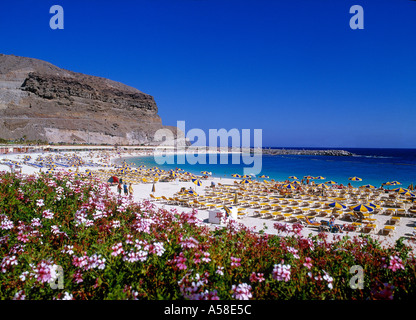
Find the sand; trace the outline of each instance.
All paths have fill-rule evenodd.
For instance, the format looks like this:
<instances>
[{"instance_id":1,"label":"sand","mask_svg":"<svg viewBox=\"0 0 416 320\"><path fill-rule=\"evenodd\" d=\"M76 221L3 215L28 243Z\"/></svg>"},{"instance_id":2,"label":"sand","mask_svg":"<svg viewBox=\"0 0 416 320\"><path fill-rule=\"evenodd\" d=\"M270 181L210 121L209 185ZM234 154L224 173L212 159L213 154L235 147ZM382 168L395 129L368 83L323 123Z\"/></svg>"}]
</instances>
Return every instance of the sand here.
<instances>
[{"instance_id":1,"label":"sand","mask_svg":"<svg viewBox=\"0 0 416 320\"><path fill-rule=\"evenodd\" d=\"M151 200L156 206L168 209L175 208L180 212L186 212L194 210L189 207L182 207L169 205L152 200L149 194L153 194L156 197L164 196L171 197L183 187L188 188L192 187L198 194L205 194L205 187L210 186L212 181L216 183L233 185L236 179L210 177L208 180L202 180L202 186L197 186L191 182L181 182L177 181L169 182L155 182L155 192L152 193L153 183L142 183L133 185L133 197L135 201ZM382 234L371 234L371 237L377 238L383 246L388 246L392 244L401 237L405 237L405 243L411 245L415 251L416 245L410 238L414 231L415 223L415 218L407 216L401 218L400 224L396 226L396 231L394 235L390 236ZM104 157L104 153L99 151L88 151L83 152L77 152L76 155L81 157L89 162L97 163L99 159L104 159L108 164L125 157L137 157L149 155L149 151L122 152L118 153L114 152L109 153ZM292 224L289 222L283 222L252 215L254 211L253 209L248 209L249 216L237 219L241 223L257 232L262 230L266 233L271 234L278 234L278 232L274 227L274 223L285 223ZM209 222L209 210L197 210L197 216L203 223L213 228L221 226ZM20 169L15 169L23 174L37 174L41 169L22 164ZM6 155L0 155L0 160L5 159L17 161L21 161L26 154L8 154ZM383 228L390 216L379 214L375 216L377 219L377 230ZM360 232L345 232L343 233L328 233L328 239L330 240L340 235L359 236ZM306 236L310 234L317 235L319 231L315 228L304 228L301 233ZM46 156L49 154L56 155L53 153L31 153L30 155L34 160L39 155ZM100 167L80 167L78 172L83 172L87 169L92 170L98 170ZM10 167L0 163L0 171L6 171L10 172ZM349 223L344 220L336 220L336 224L342 224ZM110 186L111 190L116 193L116 186ZM60 154L76 154L73 152L66 152ZM328 218L322 218L316 217L318 221L322 219L328 220ZM57 170L69 170L66 168L60 168ZM70 169L75 172L75 167ZM287 233L280 233L284 235Z\"/></svg>"}]
</instances>

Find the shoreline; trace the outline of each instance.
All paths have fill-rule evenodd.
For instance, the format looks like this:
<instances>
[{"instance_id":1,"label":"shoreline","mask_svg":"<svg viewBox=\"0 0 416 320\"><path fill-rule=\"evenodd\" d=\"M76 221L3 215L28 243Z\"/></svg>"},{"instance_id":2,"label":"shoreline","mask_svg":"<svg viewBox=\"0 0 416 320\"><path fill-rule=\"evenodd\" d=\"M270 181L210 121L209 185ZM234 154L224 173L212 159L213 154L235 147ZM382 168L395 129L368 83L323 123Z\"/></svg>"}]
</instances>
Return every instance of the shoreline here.
<instances>
[{"instance_id":1,"label":"shoreline","mask_svg":"<svg viewBox=\"0 0 416 320\"><path fill-rule=\"evenodd\" d=\"M183 181L175 180L168 182L158 181L154 183L156 191L152 192L153 183L137 183L133 184L133 200L138 202L150 200L156 206L162 208L170 208L178 210L180 212L191 212L194 208L168 204L155 201L153 197L173 197L183 187L187 189L191 188L201 195L205 195L212 181L217 185L239 186L234 183L240 179L233 178L209 176L209 179L201 179L202 185L198 187L190 181ZM46 157L52 155L65 155L67 156L75 154L86 160L87 163L96 163L100 161L104 161L110 165L117 161L121 162L128 158L149 156L149 152L114 152L102 151L98 152L86 151L77 153L71 152L51 153L37 153L19 154L7 155L6 159L20 161L25 155ZM292 225L291 222L282 221L254 216L254 212L260 210L250 209L246 211L250 213L247 217L237 219L238 222L250 228L254 228L256 233L263 229L265 233L276 235L280 233L274 228L275 222L285 224ZM402 217L402 223L396 226L397 233L393 236L370 234L382 243L392 245L401 236L405 236L412 232L415 226L415 219L412 217ZM205 224L211 227L218 227L209 222L209 210L198 209L197 217ZM102 170L106 171L112 169L104 166L93 167L89 166L79 166L79 173L89 170L98 173ZM22 174L38 174L43 169L27 166L29 165L22 165ZM379 227L383 226L390 217L382 215L376 215L379 220ZM318 231L305 227L302 233L306 236L311 233L313 235L317 235ZM75 172L75 167L68 168L60 168L56 171L70 171ZM0 171L10 171L4 164L0 164ZM362 233L356 232L349 232L348 236L358 236ZM343 234L334 234L328 233L329 238L334 238ZM116 193L116 186L110 186L111 191ZM346 221L336 220L336 224L344 224ZM319 221L330 218L324 217L316 219ZM100 181L107 184L107 178ZM358 192L359 188L353 188ZM411 247L415 248L414 242ZM110 173L106 175L109 177Z\"/></svg>"}]
</instances>

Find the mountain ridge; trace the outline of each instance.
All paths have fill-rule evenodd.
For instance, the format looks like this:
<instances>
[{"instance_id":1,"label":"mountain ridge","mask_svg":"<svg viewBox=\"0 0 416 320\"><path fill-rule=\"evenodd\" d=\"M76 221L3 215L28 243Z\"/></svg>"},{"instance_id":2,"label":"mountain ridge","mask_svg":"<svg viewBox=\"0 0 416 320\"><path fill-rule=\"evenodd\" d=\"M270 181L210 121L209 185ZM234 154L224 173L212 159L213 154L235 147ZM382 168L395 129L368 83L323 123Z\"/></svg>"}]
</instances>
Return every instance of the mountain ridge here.
<instances>
[{"instance_id":1,"label":"mountain ridge","mask_svg":"<svg viewBox=\"0 0 416 320\"><path fill-rule=\"evenodd\" d=\"M170 129L176 138L177 128L163 125L154 97L128 85L109 79L85 74L60 68L48 62L39 59L0 54L0 138L11 140L26 138L30 140L39 140L56 143L127 144L141 145L158 144L162 141L154 141L154 133L160 129Z\"/></svg>"}]
</instances>

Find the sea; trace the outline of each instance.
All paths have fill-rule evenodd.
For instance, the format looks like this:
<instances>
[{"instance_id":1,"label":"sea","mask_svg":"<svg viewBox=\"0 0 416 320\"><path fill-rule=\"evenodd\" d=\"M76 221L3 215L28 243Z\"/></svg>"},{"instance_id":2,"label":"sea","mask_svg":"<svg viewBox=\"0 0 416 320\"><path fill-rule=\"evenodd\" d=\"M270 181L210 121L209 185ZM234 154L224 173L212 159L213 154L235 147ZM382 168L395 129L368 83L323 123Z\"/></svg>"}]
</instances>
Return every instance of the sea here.
<instances>
[{"instance_id":1,"label":"sea","mask_svg":"<svg viewBox=\"0 0 416 320\"><path fill-rule=\"evenodd\" d=\"M416 187L416 149L350 148L338 148L351 152L354 156L292 155L270 155L264 154L257 160L253 159L251 164L240 155L231 154L225 155L216 154L216 162L212 155L199 155L197 160L176 155L169 157L169 163L163 163L160 158L152 156L140 157L126 159L127 163L132 163L136 166L144 165L148 168L155 167L166 170L179 168L183 170L200 176L202 171L210 171L213 177L224 178L232 178L232 174L243 174L249 172L255 160L258 166L260 160L261 171L251 178L262 180L259 176L264 175L269 176L265 180L273 179L277 181L294 180L288 178L294 176L300 180L306 176L322 176L326 179L316 181L319 182L333 181L346 185L350 183L355 187L369 184L378 187L382 184L389 181L397 181L401 183L400 187L406 188L412 184ZM288 147L284 149L326 150L326 148L293 148ZM359 177L363 181L350 181L350 177ZM390 188L397 188L396 185ZM327 148L332 150L335 148Z\"/></svg>"}]
</instances>

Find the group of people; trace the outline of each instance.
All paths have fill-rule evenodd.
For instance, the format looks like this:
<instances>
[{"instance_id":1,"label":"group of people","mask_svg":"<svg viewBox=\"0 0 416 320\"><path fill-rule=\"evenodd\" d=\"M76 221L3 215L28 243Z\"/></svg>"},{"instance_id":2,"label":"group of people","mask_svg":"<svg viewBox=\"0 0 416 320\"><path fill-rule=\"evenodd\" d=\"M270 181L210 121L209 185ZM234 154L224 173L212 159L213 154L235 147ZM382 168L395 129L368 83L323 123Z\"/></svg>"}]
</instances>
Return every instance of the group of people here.
<instances>
[{"instance_id":1,"label":"group of people","mask_svg":"<svg viewBox=\"0 0 416 320\"><path fill-rule=\"evenodd\" d=\"M335 223L335 217L333 216L331 216L329 221L318 222L318 221L312 218L306 218L310 224L312 224L317 226L326 225L329 227L329 231L333 233L334 233L338 232L343 233L343 226L336 224Z\"/></svg>"},{"instance_id":2,"label":"group of people","mask_svg":"<svg viewBox=\"0 0 416 320\"><path fill-rule=\"evenodd\" d=\"M124 191L124 195L127 196L130 194L131 196L133 193L133 188L131 182L128 186L126 182L123 183L122 179L121 178L117 186L117 190L119 195L121 195L122 191Z\"/></svg>"}]
</instances>

